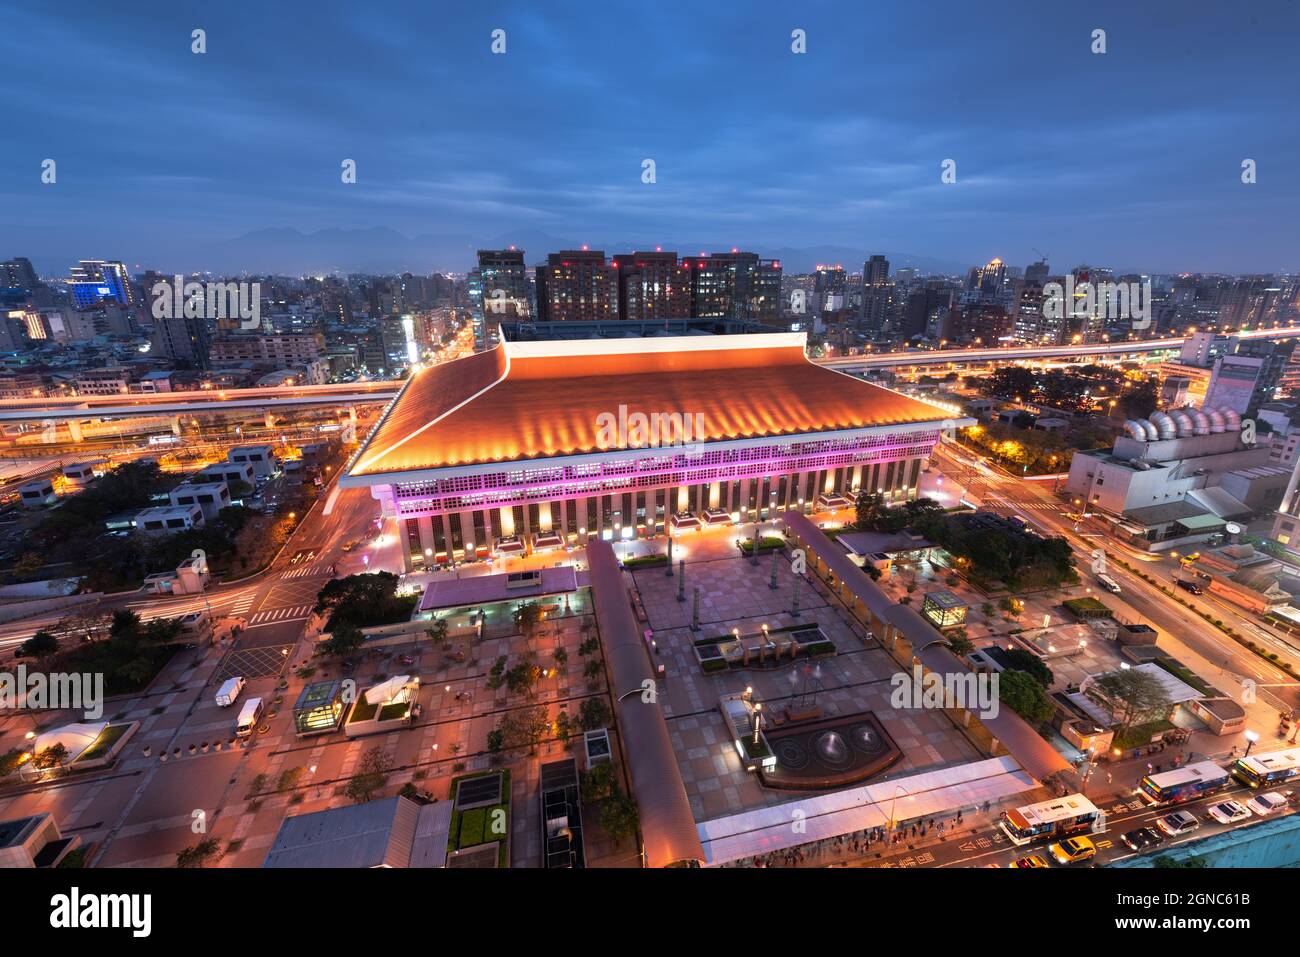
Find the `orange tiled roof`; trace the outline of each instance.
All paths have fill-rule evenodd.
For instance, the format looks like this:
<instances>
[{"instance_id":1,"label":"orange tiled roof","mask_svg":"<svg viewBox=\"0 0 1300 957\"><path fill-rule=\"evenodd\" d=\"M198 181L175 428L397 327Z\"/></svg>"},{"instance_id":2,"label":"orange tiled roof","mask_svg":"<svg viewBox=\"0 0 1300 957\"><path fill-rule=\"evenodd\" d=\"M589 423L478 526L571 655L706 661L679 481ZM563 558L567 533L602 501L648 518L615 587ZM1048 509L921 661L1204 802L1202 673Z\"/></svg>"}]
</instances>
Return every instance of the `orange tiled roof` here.
<instances>
[{"instance_id":1,"label":"orange tiled roof","mask_svg":"<svg viewBox=\"0 0 1300 957\"><path fill-rule=\"evenodd\" d=\"M599 452L597 417L605 412L617 416L620 404L633 412L702 414L705 435L695 440L707 442L942 420L944 414L932 406L809 362L801 345L729 349L721 337L717 348L662 351L663 341L646 340L645 351L619 354L509 355L510 345L418 371L374 433L350 473L357 476Z\"/></svg>"}]
</instances>

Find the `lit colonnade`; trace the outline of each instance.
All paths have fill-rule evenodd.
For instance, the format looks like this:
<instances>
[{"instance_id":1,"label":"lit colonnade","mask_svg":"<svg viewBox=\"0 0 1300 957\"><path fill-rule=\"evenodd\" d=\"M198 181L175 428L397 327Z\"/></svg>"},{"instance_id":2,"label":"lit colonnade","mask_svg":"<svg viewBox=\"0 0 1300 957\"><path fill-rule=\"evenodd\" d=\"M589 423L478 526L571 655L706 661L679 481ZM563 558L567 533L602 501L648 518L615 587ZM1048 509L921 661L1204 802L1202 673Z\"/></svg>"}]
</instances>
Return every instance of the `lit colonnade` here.
<instances>
[{"instance_id":1,"label":"lit colonnade","mask_svg":"<svg viewBox=\"0 0 1300 957\"><path fill-rule=\"evenodd\" d=\"M897 502L915 495L922 467L945 431L971 423L936 406L809 362L804 334L770 334L503 343L493 350L424 369L411 377L358 452L341 481L345 487L369 486L384 515L398 518L407 570L585 544L683 533L702 527L771 519L784 509L808 512L849 505L858 488L876 489Z\"/></svg>"}]
</instances>

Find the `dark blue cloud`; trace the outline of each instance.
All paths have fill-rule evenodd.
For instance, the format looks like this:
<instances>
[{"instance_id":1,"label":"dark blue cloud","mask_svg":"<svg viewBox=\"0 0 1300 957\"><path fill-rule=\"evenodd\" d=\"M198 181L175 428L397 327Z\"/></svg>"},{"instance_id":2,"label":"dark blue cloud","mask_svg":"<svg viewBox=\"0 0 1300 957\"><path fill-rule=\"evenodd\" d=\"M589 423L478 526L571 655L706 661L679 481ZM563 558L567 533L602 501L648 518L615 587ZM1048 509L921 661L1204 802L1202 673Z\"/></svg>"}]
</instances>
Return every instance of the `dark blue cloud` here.
<instances>
[{"instance_id":1,"label":"dark blue cloud","mask_svg":"<svg viewBox=\"0 0 1300 957\"><path fill-rule=\"evenodd\" d=\"M200 268L220 245L247 232L286 225L304 231L383 226L410 236L442 237L453 250L515 231L633 243L699 242L767 248L829 245L970 261L997 256L1024 263L1040 248L1060 267L1088 260L1124 268L1253 270L1300 269L1294 224L1300 211L1300 145L1294 56L1297 3L910 3L661 3L299 3L159 4L152 12L101 3L10 7L0 41L8 88L0 164L0 255L29 254L47 271L79 256L110 255L161 268ZM40 161L58 160L58 185L39 184ZM208 54L190 53L190 30L207 30ZM339 163L357 160L358 184L340 184ZM939 183L940 162L957 160L957 185ZM1240 162L1258 162L1259 183L1241 185ZM506 29L508 53L490 53L490 32ZM1108 53L1090 53L1090 32L1106 29ZM807 54L790 53L790 32L807 30ZM657 164L654 186L639 179L646 158ZM428 265L464 268L465 259Z\"/></svg>"}]
</instances>

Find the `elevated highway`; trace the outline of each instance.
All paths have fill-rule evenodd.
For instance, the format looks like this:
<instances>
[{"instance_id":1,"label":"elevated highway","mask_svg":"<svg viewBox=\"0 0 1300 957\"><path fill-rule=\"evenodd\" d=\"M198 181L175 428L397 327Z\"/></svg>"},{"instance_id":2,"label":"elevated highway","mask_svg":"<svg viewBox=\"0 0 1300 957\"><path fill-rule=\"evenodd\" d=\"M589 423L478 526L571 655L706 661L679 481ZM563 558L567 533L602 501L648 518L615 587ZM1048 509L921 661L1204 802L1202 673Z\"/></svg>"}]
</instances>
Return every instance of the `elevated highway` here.
<instances>
[{"instance_id":1,"label":"elevated highway","mask_svg":"<svg viewBox=\"0 0 1300 957\"><path fill-rule=\"evenodd\" d=\"M96 396L54 397L0 400L0 422L27 422L51 419L75 419L204 413L232 409L248 409L259 410L329 405L341 406L364 402L386 402L396 396L402 385L401 381L370 381L366 382L312 386L272 387Z\"/></svg>"},{"instance_id":2,"label":"elevated highway","mask_svg":"<svg viewBox=\"0 0 1300 957\"><path fill-rule=\"evenodd\" d=\"M119 418L144 415L185 415L218 412L224 409L267 410L389 401L397 395L403 382L392 380L335 384L97 396L0 399L0 423L99 418ZM1078 359L1135 356L1180 349L1187 339L1173 338L1056 346L1025 346L889 352L851 356L835 356L816 360L832 368L847 372L906 367L940 367L993 362L1004 363L1035 359ZM1300 326L1235 332L1234 336L1244 339L1279 339L1300 337Z\"/></svg>"},{"instance_id":3,"label":"elevated highway","mask_svg":"<svg viewBox=\"0 0 1300 957\"><path fill-rule=\"evenodd\" d=\"M1019 346L896 352L824 358L818 362L843 371L895 368L906 366L936 366L993 362L1003 363L1034 359L1053 359L1107 358L1143 355L1161 351L1180 350L1187 337L1171 337L1157 339L1056 346ZM1242 339L1280 339L1300 337L1300 326L1235 332L1234 337Z\"/></svg>"}]
</instances>

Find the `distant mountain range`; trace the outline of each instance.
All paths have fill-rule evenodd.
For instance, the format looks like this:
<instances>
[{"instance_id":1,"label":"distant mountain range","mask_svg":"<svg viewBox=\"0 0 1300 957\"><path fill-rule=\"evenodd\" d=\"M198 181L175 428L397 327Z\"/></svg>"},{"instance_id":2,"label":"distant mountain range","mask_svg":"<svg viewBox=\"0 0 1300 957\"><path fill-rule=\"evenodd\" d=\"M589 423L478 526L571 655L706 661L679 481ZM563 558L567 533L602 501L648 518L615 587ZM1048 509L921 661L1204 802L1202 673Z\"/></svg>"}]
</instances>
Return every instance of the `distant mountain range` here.
<instances>
[{"instance_id":1,"label":"distant mountain range","mask_svg":"<svg viewBox=\"0 0 1300 957\"><path fill-rule=\"evenodd\" d=\"M817 264L840 264L849 272L859 271L868 255L882 253L882 249L829 245L771 248L750 244L737 246L736 242L632 242L556 236L532 229L505 235L485 236L428 233L410 237L390 228L334 229L304 232L290 226L252 231L213 246L210 250L188 250L184 258L196 260L167 264L161 268L236 274L245 272L299 275L362 273L391 274L406 272L425 274L435 271L466 272L476 264L475 252L481 248L504 248L513 245L524 250L529 266L543 261L547 253L587 246L611 254L663 247L685 255L741 248L781 262L785 273L810 273ZM884 251L893 270L910 265L926 273L959 274L973 265L927 256Z\"/></svg>"}]
</instances>

